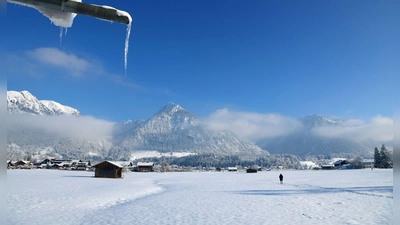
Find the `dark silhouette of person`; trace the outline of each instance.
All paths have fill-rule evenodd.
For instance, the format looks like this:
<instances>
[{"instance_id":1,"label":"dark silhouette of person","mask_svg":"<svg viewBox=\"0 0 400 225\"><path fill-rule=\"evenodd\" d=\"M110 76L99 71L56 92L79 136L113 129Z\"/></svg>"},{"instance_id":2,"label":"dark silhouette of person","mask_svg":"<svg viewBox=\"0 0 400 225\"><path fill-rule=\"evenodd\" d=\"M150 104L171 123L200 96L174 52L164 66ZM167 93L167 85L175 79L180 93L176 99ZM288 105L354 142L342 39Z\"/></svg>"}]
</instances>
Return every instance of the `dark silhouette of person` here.
<instances>
[{"instance_id":1,"label":"dark silhouette of person","mask_svg":"<svg viewBox=\"0 0 400 225\"><path fill-rule=\"evenodd\" d=\"M279 175L280 183L283 184L283 175L281 174Z\"/></svg>"}]
</instances>

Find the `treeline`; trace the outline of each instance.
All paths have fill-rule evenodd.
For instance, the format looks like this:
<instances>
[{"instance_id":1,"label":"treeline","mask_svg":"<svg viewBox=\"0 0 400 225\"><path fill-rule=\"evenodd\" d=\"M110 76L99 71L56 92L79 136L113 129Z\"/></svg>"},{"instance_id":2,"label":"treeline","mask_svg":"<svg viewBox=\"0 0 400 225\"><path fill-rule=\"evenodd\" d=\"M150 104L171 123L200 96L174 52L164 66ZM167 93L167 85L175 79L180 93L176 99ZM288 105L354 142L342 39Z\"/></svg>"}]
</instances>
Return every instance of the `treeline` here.
<instances>
[{"instance_id":1,"label":"treeline","mask_svg":"<svg viewBox=\"0 0 400 225\"><path fill-rule=\"evenodd\" d=\"M304 160L307 161L311 161L316 162L326 160L330 160L335 158L339 158L354 159L361 156L360 155L349 153L333 153L335 154L321 155L309 155L304 157ZM364 157L371 158L372 156L365 155L360 157Z\"/></svg>"},{"instance_id":2,"label":"treeline","mask_svg":"<svg viewBox=\"0 0 400 225\"><path fill-rule=\"evenodd\" d=\"M393 154L390 152L388 150L385 146L386 145L382 145L381 149L379 151L377 147L375 147L374 156L374 167L377 168L393 168Z\"/></svg>"},{"instance_id":3,"label":"treeline","mask_svg":"<svg viewBox=\"0 0 400 225\"><path fill-rule=\"evenodd\" d=\"M260 157L253 160L246 159L242 159L238 156L228 155L204 154L197 155L193 155L179 158L174 157L150 158L143 158L138 161L149 161L154 162L158 164L164 163L168 163L170 165L176 165L188 167L203 167L208 168L213 167L218 168L225 168L234 166L247 167L252 167L256 166L264 168L274 168L281 167L287 169L300 169L301 167L300 163L301 157L289 154L276 154L270 155L266 157Z\"/></svg>"}]
</instances>

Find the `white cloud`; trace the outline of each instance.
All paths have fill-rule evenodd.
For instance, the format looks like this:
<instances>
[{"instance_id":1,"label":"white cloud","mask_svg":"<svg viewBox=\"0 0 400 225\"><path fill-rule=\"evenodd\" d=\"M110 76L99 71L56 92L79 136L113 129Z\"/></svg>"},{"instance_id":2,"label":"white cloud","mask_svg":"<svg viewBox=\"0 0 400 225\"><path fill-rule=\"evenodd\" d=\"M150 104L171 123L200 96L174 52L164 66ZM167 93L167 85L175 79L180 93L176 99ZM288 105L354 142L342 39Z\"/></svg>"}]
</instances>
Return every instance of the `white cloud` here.
<instances>
[{"instance_id":1,"label":"white cloud","mask_svg":"<svg viewBox=\"0 0 400 225\"><path fill-rule=\"evenodd\" d=\"M205 125L209 128L215 130L229 130L240 136L244 137L254 142L267 138L272 138L288 134L302 127L301 123L295 119L288 117L283 116L276 114L264 114L249 112L232 112L225 108L216 111L209 116L205 121Z\"/></svg>"},{"instance_id":2,"label":"white cloud","mask_svg":"<svg viewBox=\"0 0 400 225\"><path fill-rule=\"evenodd\" d=\"M352 140L361 141L365 140L370 139L377 141L385 142L389 142L393 141L393 119L386 117L378 116L373 118L367 123L360 120L350 120L338 126L334 127L319 127L313 129L314 134L321 136L333 138L344 138Z\"/></svg>"},{"instance_id":3,"label":"white cloud","mask_svg":"<svg viewBox=\"0 0 400 225\"><path fill-rule=\"evenodd\" d=\"M209 117L205 119L205 126L214 130L229 130L240 136L244 137L255 142L269 138L273 138L286 135L303 128L302 124L296 119L276 114L264 114L248 112L234 112L224 108L212 113ZM370 139L384 143L391 143L393 140L393 135L394 127L392 118L380 116L376 116L367 122L361 120L355 119L348 120L336 126L330 126L313 128L312 132L316 135L331 138L344 138L356 141L362 141Z\"/></svg>"},{"instance_id":4,"label":"white cloud","mask_svg":"<svg viewBox=\"0 0 400 225\"><path fill-rule=\"evenodd\" d=\"M64 115L58 116L39 116L29 115L13 114L9 114L7 118L8 126L11 127L16 127L39 130L49 134L56 135L62 138L74 139L79 138L93 140L100 138L109 138L112 132L113 123L98 119L88 116L79 116L81 117Z\"/></svg>"},{"instance_id":5,"label":"white cloud","mask_svg":"<svg viewBox=\"0 0 400 225\"><path fill-rule=\"evenodd\" d=\"M79 76L85 72L89 71L90 69L94 68L93 62L90 62L71 53L67 53L60 50L56 48L38 48L28 52L29 56L43 64L54 66L68 71L75 76Z\"/></svg>"},{"instance_id":6,"label":"white cloud","mask_svg":"<svg viewBox=\"0 0 400 225\"><path fill-rule=\"evenodd\" d=\"M28 74L33 77L40 78L44 76L55 74L51 69L56 69L56 75L57 74L65 74L69 76L80 77L100 76L105 79L107 79L116 84L122 86L130 87L140 91L151 91L164 92L164 90L160 90L160 88L150 88L139 84L129 77L119 75L115 73L109 72L104 68L102 62L95 57L91 56L81 57L71 53L64 52L57 48L47 48L45 47L19 53L8 53L7 56L8 72L15 76L19 76Z\"/></svg>"}]
</instances>

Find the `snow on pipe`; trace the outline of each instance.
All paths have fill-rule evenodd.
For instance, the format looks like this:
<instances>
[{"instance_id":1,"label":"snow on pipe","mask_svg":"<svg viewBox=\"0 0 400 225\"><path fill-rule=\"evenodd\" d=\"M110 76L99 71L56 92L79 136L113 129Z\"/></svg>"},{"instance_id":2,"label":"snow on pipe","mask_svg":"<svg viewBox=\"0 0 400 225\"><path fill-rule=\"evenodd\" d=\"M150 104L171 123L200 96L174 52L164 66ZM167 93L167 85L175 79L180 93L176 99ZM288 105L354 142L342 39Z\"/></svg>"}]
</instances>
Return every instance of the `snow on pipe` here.
<instances>
[{"instance_id":1,"label":"snow on pipe","mask_svg":"<svg viewBox=\"0 0 400 225\"><path fill-rule=\"evenodd\" d=\"M124 12L110 7L105 7L82 3L80 2L68 0L7 0L10 2L25 5L29 5L52 9L57 10L64 12L75 13L95 17L99 19L117 22L129 25L132 20L124 13L120 12Z\"/></svg>"}]
</instances>

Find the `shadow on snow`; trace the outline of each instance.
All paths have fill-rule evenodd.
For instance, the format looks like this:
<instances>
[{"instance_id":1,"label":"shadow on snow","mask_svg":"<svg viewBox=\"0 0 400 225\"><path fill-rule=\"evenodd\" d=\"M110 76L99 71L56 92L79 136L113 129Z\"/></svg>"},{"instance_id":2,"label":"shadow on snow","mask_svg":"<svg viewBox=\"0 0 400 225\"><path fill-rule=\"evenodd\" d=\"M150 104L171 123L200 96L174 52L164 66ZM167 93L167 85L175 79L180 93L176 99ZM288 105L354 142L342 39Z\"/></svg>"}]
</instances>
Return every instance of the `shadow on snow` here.
<instances>
[{"instance_id":1,"label":"shadow on snow","mask_svg":"<svg viewBox=\"0 0 400 225\"><path fill-rule=\"evenodd\" d=\"M393 186L373 186L369 187L361 187L339 188L330 188L318 187L309 189L287 190L254 190L234 191L233 193L237 194L248 195L257 195L280 196L296 195L303 194L315 194L344 193L346 192L355 194L371 196L387 198L393 198Z\"/></svg>"}]
</instances>

